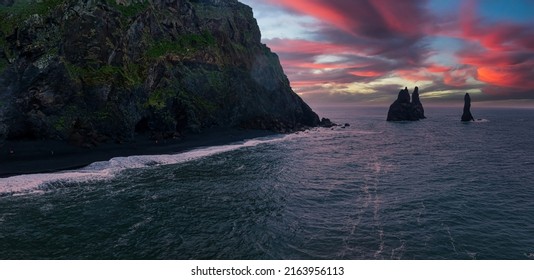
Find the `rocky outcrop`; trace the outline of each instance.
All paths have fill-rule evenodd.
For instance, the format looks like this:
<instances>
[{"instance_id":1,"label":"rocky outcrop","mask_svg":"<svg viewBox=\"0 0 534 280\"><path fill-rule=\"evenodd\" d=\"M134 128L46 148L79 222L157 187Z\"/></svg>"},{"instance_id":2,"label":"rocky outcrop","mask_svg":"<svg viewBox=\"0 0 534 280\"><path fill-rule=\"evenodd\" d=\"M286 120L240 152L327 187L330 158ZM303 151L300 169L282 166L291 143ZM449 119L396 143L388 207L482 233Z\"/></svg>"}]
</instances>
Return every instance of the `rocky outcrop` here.
<instances>
[{"instance_id":1,"label":"rocky outcrop","mask_svg":"<svg viewBox=\"0 0 534 280\"><path fill-rule=\"evenodd\" d=\"M210 127L240 127L286 131L292 131L302 127L319 125L319 118L301 98L293 92L276 55L260 41L261 35L251 8L234 0L85 0L11 1L0 1L2 22L0 28L0 140L39 139L56 139L91 145L103 141L128 141L138 134L149 134L155 137L178 137L190 131L197 132Z\"/></svg>"},{"instance_id":2,"label":"rocky outcrop","mask_svg":"<svg viewBox=\"0 0 534 280\"><path fill-rule=\"evenodd\" d=\"M424 114L424 109L419 97L419 90L416 86L412 94L411 103L410 100L410 94L407 88L399 92L397 100L390 106L387 117L387 121L415 121L426 118Z\"/></svg>"},{"instance_id":3,"label":"rocky outcrop","mask_svg":"<svg viewBox=\"0 0 534 280\"><path fill-rule=\"evenodd\" d=\"M339 125L335 123L330 120L331 119L326 118L322 118L319 124L320 127L329 128L331 128L337 126Z\"/></svg>"},{"instance_id":4,"label":"rocky outcrop","mask_svg":"<svg viewBox=\"0 0 534 280\"><path fill-rule=\"evenodd\" d=\"M461 119L462 122L474 121L474 117L472 115L470 111L471 105L471 99L468 93L466 93L464 97L464 104L463 113Z\"/></svg>"}]
</instances>

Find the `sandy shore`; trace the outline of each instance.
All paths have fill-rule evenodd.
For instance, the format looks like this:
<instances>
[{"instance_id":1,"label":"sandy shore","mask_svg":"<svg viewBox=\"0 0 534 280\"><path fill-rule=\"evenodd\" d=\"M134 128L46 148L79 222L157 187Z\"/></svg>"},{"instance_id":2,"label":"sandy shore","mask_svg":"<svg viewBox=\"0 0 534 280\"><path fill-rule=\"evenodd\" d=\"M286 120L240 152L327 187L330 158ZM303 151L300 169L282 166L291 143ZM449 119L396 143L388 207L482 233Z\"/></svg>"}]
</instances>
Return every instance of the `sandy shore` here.
<instances>
[{"instance_id":1,"label":"sandy shore","mask_svg":"<svg viewBox=\"0 0 534 280\"><path fill-rule=\"evenodd\" d=\"M106 143L90 148L82 148L59 141L20 141L14 142L6 141L0 147L0 177L8 177L23 174L46 173L79 168L98 161L106 161L112 158L139 155L174 154L202 147L222 145L254 138L275 134L269 131L225 129L213 129L200 134L191 134L180 140L172 140L156 141L143 136L139 136L131 142L122 144L112 143Z\"/></svg>"}]
</instances>

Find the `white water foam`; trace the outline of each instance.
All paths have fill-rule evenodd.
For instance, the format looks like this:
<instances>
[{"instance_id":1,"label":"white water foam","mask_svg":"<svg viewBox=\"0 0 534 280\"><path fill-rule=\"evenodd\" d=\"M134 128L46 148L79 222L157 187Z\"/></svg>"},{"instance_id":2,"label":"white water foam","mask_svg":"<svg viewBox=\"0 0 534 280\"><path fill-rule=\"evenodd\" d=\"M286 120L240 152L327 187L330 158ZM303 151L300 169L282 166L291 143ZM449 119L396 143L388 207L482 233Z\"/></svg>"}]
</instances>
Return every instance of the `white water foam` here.
<instances>
[{"instance_id":1,"label":"white water foam","mask_svg":"<svg viewBox=\"0 0 534 280\"><path fill-rule=\"evenodd\" d=\"M251 147L263 144L286 140L294 137L291 135L283 135L285 136L266 137L249 140L244 142L226 145L201 148L178 154L156 155L133 156L112 158L111 160L92 163L86 167L76 170L53 173L32 174L28 175L21 175L5 178L0 178L0 194L6 194L29 193L39 192L40 188L48 184L60 182L65 183L80 183L94 181L100 181L112 179L121 172L130 169L146 168L156 166L169 165L182 163L207 157L247 147Z\"/></svg>"}]
</instances>

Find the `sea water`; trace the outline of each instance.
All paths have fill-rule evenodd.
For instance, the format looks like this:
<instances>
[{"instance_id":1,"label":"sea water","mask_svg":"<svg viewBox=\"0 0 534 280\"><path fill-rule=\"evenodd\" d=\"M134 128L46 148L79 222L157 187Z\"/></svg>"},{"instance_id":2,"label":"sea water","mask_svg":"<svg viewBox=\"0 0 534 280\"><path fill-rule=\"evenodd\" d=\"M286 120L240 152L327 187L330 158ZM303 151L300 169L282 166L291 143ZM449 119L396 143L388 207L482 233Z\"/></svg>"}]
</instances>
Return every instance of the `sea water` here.
<instances>
[{"instance_id":1,"label":"sea water","mask_svg":"<svg viewBox=\"0 0 534 280\"><path fill-rule=\"evenodd\" d=\"M341 124L350 123L348 127L320 128L289 135L278 135L221 146L202 148L175 155L131 156L93 164L83 169L50 174L26 175L0 179L0 259L534 259L534 109L473 109L473 115L481 120L469 123L460 123L461 108L426 108L427 119L416 122L385 122L387 108L323 107L315 110Z\"/></svg>"}]
</instances>

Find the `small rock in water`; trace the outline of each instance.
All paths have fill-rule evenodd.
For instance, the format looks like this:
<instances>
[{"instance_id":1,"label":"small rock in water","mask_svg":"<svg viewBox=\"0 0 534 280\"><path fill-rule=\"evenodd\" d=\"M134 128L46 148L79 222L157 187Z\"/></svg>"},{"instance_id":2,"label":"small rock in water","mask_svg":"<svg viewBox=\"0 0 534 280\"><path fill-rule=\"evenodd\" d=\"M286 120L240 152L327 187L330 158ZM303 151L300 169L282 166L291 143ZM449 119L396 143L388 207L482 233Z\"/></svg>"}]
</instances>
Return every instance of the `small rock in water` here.
<instances>
[{"instance_id":1,"label":"small rock in water","mask_svg":"<svg viewBox=\"0 0 534 280\"><path fill-rule=\"evenodd\" d=\"M326 118L322 118L319 124L320 127L331 128L337 126L337 124L333 123L330 119Z\"/></svg>"}]
</instances>

